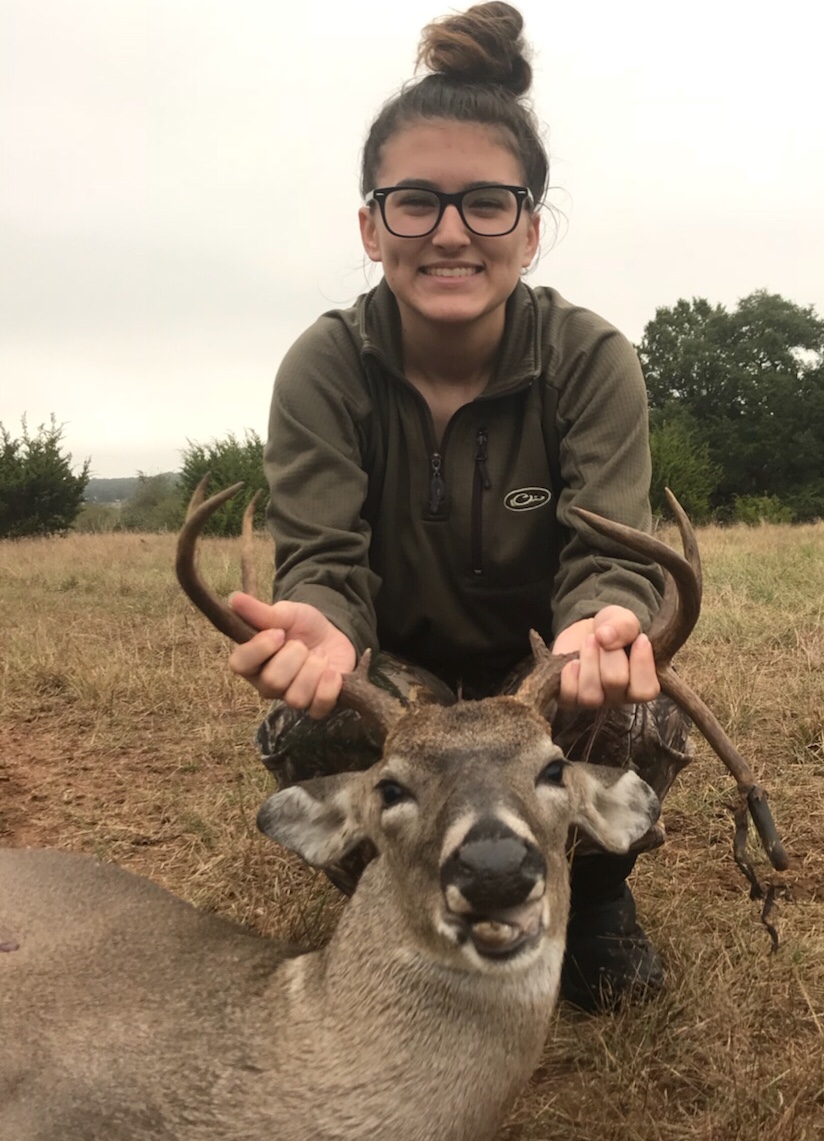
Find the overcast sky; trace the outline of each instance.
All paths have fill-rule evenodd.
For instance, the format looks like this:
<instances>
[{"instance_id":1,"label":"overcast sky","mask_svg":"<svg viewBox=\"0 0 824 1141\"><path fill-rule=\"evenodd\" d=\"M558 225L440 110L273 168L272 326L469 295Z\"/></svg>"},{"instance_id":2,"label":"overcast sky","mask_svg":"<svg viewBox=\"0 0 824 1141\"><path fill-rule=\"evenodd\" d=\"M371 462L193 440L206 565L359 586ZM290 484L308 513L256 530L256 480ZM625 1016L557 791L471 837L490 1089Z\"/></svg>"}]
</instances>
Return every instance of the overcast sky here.
<instances>
[{"instance_id":1,"label":"overcast sky","mask_svg":"<svg viewBox=\"0 0 824 1141\"><path fill-rule=\"evenodd\" d=\"M0 421L17 436L23 414L32 428L54 413L76 462L90 456L94 475L117 476L177 469L184 446L252 428L264 435L272 380L285 349L321 311L349 303L379 279L361 251L357 223L359 154L366 131L381 102L412 76L419 29L449 8L431 0L279 3L275 0L4 0L0 6ZM557 241L546 240L531 279L601 313L637 342L656 309L695 295L730 306L761 287L824 313L824 68L821 51L824 7L812 0L693 0L689 5L650 0L594 0L576 5L524 0L520 5L535 52L534 102L548 133L553 203L565 216Z\"/></svg>"}]
</instances>

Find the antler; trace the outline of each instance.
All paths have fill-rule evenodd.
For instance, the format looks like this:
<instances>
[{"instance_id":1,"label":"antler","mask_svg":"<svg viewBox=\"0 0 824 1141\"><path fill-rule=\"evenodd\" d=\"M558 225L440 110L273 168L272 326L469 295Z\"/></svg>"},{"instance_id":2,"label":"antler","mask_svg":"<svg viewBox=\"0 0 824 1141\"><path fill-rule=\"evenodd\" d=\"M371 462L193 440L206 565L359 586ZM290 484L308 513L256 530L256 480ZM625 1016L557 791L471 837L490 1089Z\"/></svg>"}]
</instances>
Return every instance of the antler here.
<instances>
[{"instance_id":1,"label":"antler","mask_svg":"<svg viewBox=\"0 0 824 1141\"><path fill-rule=\"evenodd\" d=\"M788 858L781 842L767 802L767 793L756 781L750 766L738 751L709 707L672 668L671 660L689 637L699 617L702 591L702 572L696 537L690 521L673 494L667 489L666 493L680 532L685 558L655 537L579 508L574 509L593 529L658 563L665 571L665 589L661 605L649 628L648 635L652 644L661 689L689 716L735 779L740 793L744 797L764 848L774 868L784 871L788 866ZM518 690L518 697L544 707L559 693L562 667L578 654L552 656L534 630L531 637L536 666ZM737 848L737 859L741 852L740 843Z\"/></svg>"},{"instance_id":2,"label":"antler","mask_svg":"<svg viewBox=\"0 0 824 1141\"><path fill-rule=\"evenodd\" d=\"M176 574L181 587L193 603L219 631L238 644L251 640L259 631L251 626L210 590L200 577L196 559L197 541L206 522L219 507L234 496L244 486L241 481L205 500L205 490L210 477L208 472L201 480L192 495L187 511L187 516L178 538L176 558ZM369 681L371 653L367 650L362 656L355 671L344 676L338 704L355 711L384 738L406 711L404 705L384 690ZM242 551L242 578L244 592L256 595L252 550L252 518L259 491L244 512Z\"/></svg>"},{"instance_id":3,"label":"antler","mask_svg":"<svg viewBox=\"0 0 824 1141\"><path fill-rule=\"evenodd\" d=\"M660 564L665 573L665 588L661 604L648 630L660 680L675 654L687 640L699 617L702 591L702 574L699 554L694 532L687 516L671 492L667 492L678 525L686 558L650 535L580 508L572 509L596 530ZM579 656L577 652L554 656L534 629L529 636L536 665L517 690L517 697L543 711L560 692L560 675L565 665Z\"/></svg>"}]
</instances>

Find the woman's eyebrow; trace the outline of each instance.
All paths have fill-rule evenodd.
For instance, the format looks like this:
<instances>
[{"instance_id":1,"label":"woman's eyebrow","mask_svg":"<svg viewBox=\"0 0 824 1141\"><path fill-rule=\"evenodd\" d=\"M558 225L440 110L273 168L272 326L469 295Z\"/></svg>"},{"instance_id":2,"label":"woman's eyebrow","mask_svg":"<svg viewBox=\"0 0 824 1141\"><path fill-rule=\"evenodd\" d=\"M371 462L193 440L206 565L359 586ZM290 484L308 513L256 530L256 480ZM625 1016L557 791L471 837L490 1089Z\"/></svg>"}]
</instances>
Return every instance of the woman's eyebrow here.
<instances>
[{"instance_id":1,"label":"woman's eyebrow","mask_svg":"<svg viewBox=\"0 0 824 1141\"><path fill-rule=\"evenodd\" d=\"M417 178L406 178L398 181L395 185L399 187L416 187L424 189L440 190L438 184L427 179ZM463 190L468 190L490 186L498 186L509 185L495 180L486 179L472 181L464 184Z\"/></svg>"}]
</instances>

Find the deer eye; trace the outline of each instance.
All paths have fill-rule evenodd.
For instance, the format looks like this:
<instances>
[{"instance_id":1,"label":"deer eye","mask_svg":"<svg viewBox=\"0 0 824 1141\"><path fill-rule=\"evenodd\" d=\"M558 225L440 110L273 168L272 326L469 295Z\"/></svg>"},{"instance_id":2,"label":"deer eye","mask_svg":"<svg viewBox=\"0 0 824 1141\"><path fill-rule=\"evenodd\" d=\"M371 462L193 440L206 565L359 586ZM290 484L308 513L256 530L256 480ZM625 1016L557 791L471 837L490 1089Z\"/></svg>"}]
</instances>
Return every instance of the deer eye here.
<instances>
[{"instance_id":1,"label":"deer eye","mask_svg":"<svg viewBox=\"0 0 824 1141\"><path fill-rule=\"evenodd\" d=\"M547 764L541 772L538 778L538 783L557 785L563 785L563 775L566 762L562 760L553 760Z\"/></svg>"},{"instance_id":2,"label":"deer eye","mask_svg":"<svg viewBox=\"0 0 824 1141\"><path fill-rule=\"evenodd\" d=\"M383 807L390 808L400 803L413 799L411 793L402 785L396 781L388 778L380 781L375 787L381 798Z\"/></svg>"}]
</instances>

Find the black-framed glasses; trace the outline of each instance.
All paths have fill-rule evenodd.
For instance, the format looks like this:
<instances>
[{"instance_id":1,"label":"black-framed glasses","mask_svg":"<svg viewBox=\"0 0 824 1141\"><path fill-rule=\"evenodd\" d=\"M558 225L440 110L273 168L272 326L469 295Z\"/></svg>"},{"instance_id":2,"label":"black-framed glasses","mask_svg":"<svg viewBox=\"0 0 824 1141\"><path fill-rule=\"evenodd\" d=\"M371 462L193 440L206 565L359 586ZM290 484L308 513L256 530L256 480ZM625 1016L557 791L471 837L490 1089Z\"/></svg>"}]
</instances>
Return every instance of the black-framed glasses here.
<instances>
[{"instance_id":1,"label":"black-framed glasses","mask_svg":"<svg viewBox=\"0 0 824 1141\"><path fill-rule=\"evenodd\" d=\"M466 228L478 236L492 237L508 235L517 227L525 203L530 209L534 203L531 193L527 187L496 184L476 186L457 193L445 193L433 189L411 185L377 188L367 196L366 204L378 203L386 229L395 236L414 238L427 236L437 228L447 207L454 204Z\"/></svg>"}]
</instances>

